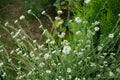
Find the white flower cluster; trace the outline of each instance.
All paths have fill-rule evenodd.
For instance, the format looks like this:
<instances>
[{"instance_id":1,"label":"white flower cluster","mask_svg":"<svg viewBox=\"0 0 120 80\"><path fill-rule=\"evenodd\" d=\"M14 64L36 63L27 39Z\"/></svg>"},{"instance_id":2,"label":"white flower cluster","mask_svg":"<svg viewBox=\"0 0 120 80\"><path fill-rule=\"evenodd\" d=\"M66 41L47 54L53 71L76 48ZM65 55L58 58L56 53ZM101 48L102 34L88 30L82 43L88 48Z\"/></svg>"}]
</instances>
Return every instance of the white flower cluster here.
<instances>
[{"instance_id":1,"label":"white flower cluster","mask_svg":"<svg viewBox=\"0 0 120 80\"><path fill-rule=\"evenodd\" d=\"M65 36L65 32L63 32L57 36L60 38L64 38Z\"/></svg>"},{"instance_id":2,"label":"white flower cluster","mask_svg":"<svg viewBox=\"0 0 120 80\"><path fill-rule=\"evenodd\" d=\"M24 14L23 16L22 14L19 19L22 20L26 19L25 18Z\"/></svg>"},{"instance_id":3,"label":"white flower cluster","mask_svg":"<svg viewBox=\"0 0 120 80\"><path fill-rule=\"evenodd\" d=\"M61 43L61 45L65 46L68 45L69 45L69 44L68 40L63 40Z\"/></svg>"},{"instance_id":4,"label":"white flower cluster","mask_svg":"<svg viewBox=\"0 0 120 80\"><path fill-rule=\"evenodd\" d=\"M84 0L84 3L88 4L91 0Z\"/></svg>"},{"instance_id":5,"label":"white flower cluster","mask_svg":"<svg viewBox=\"0 0 120 80\"><path fill-rule=\"evenodd\" d=\"M101 29L99 27L95 27L94 29L95 31L99 31Z\"/></svg>"},{"instance_id":6,"label":"white flower cluster","mask_svg":"<svg viewBox=\"0 0 120 80\"><path fill-rule=\"evenodd\" d=\"M29 14L33 11L30 10L28 10L28 14Z\"/></svg>"},{"instance_id":7,"label":"white flower cluster","mask_svg":"<svg viewBox=\"0 0 120 80\"><path fill-rule=\"evenodd\" d=\"M7 22L6 21L5 26L8 26L9 24L9 22Z\"/></svg>"},{"instance_id":8,"label":"white flower cluster","mask_svg":"<svg viewBox=\"0 0 120 80\"><path fill-rule=\"evenodd\" d=\"M1 68L3 66L3 62L1 62L0 65Z\"/></svg>"},{"instance_id":9,"label":"white flower cluster","mask_svg":"<svg viewBox=\"0 0 120 80\"><path fill-rule=\"evenodd\" d=\"M51 74L51 70L46 70L46 73Z\"/></svg>"},{"instance_id":10,"label":"white flower cluster","mask_svg":"<svg viewBox=\"0 0 120 80\"><path fill-rule=\"evenodd\" d=\"M72 69L71 71L71 68L67 68L67 72L70 73L71 73Z\"/></svg>"},{"instance_id":11,"label":"white flower cluster","mask_svg":"<svg viewBox=\"0 0 120 80\"><path fill-rule=\"evenodd\" d=\"M42 28L43 26L44 25L40 25L39 28Z\"/></svg>"},{"instance_id":12,"label":"white flower cluster","mask_svg":"<svg viewBox=\"0 0 120 80\"><path fill-rule=\"evenodd\" d=\"M83 21L79 18L81 17L76 17L75 20L76 23L81 23Z\"/></svg>"},{"instance_id":13,"label":"white flower cluster","mask_svg":"<svg viewBox=\"0 0 120 80\"><path fill-rule=\"evenodd\" d=\"M61 18L57 16L56 15L55 20L60 20Z\"/></svg>"},{"instance_id":14,"label":"white flower cluster","mask_svg":"<svg viewBox=\"0 0 120 80\"><path fill-rule=\"evenodd\" d=\"M92 23L93 26L99 25L101 23L98 21L94 21L96 22Z\"/></svg>"},{"instance_id":15,"label":"white flower cluster","mask_svg":"<svg viewBox=\"0 0 120 80\"><path fill-rule=\"evenodd\" d=\"M71 47L69 46L64 46L62 52L65 54L69 54L71 50Z\"/></svg>"},{"instance_id":16,"label":"white flower cluster","mask_svg":"<svg viewBox=\"0 0 120 80\"><path fill-rule=\"evenodd\" d=\"M47 12L44 11L43 10L41 14L43 15Z\"/></svg>"},{"instance_id":17,"label":"white flower cluster","mask_svg":"<svg viewBox=\"0 0 120 80\"><path fill-rule=\"evenodd\" d=\"M20 34L21 30L20 28L15 34L16 35L14 35L11 37L15 38Z\"/></svg>"},{"instance_id":18,"label":"white flower cluster","mask_svg":"<svg viewBox=\"0 0 120 80\"><path fill-rule=\"evenodd\" d=\"M62 14L63 13L62 10L58 10L57 12L58 14Z\"/></svg>"},{"instance_id":19,"label":"white flower cluster","mask_svg":"<svg viewBox=\"0 0 120 80\"><path fill-rule=\"evenodd\" d=\"M18 23L18 20L15 20L14 22L15 24Z\"/></svg>"},{"instance_id":20,"label":"white flower cluster","mask_svg":"<svg viewBox=\"0 0 120 80\"><path fill-rule=\"evenodd\" d=\"M114 77L116 75L111 71L109 71L109 75L110 77Z\"/></svg>"},{"instance_id":21,"label":"white flower cluster","mask_svg":"<svg viewBox=\"0 0 120 80\"><path fill-rule=\"evenodd\" d=\"M120 17L120 13L119 12L118 17Z\"/></svg>"},{"instance_id":22,"label":"white flower cluster","mask_svg":"<svg viewBox=\"0 0 120 80\"><path fill-rule=\"evenodd\" d=\"M81 34L81 31L77 31L76 34L77 35Z\"/></svg>"},{"instance_id":23,"label":"white flower cluster","mask_svg":"<svg viewBox=\"0 0 120 80\"><path fill-rule=\"evenodd\" d=\"M112 39L114 38L114 34L112 33L107 36Z\"/></svg>"},{"instance_id":24,"label":"white flower cluster","mask_svg":"<svg viewBox=\"0 0 120 80\"><path fill-rule=\"evenodd\" d=\"M47 52L44 56L45 60L49 59L50 57L50 56Z\"/></svg>"}]
</instances>

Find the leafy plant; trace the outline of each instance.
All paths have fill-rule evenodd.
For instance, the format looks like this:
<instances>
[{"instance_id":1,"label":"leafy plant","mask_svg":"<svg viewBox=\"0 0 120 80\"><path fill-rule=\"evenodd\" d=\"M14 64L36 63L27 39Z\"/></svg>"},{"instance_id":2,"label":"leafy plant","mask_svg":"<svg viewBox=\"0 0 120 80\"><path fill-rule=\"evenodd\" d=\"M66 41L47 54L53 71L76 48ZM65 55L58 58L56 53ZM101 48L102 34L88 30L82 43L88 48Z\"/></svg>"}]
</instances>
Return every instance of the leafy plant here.
<instances>
[{"instance_id":1,"label":"leafy plant","mask_svg":"<svg viewBox=\"0 0 120 80\"><path fill-rule=\"evenodd\" d=\"M29 31L29 27L26 20L24 15L21 16L19 21L17 20L13 23L15 23L14 26L7 22L6 21L5 25L0 25L11 37L14 44L14 47L8 49L5 47L10 45L5 45L1 40L0 45L0 73L2 78L6 80L12 80L16 79L23 80L30 80L28 79L37 80L81 80L79 79L86 80L107 80L112 79L116 80L120 79L120 50L120 46L118 43L118 47L113 53L113 50L116 44L120 37L119 26L120 18L120 14L117 14L117 19L115 19L115 26L104 38L100 38L100 42L95 46L96 38L94 38L99 31L100 31L101 23L101 19L105 18L106 19L105 13L102 13L99 17L97 21L96 20L94 21L92 17L95 15L90 14L95 11L88 12L90 4L92 4L92 2L84 2L84 6L80 6L79 7L77 3L76 6L75 12L71 19L69 18L68 17L69 23L69 29L72 33L68 33L63 31L60 32L55 29L63 27L64 20L61 17L62 12L57 10L57 12L61 13L56 16L54 21L44 10L41 15L47 16L47 18L53 23L52 32L53 30L52 34L48 29L45 29L45 27L40 19L36 16L32 10L28 10L28 13L32 15L37 19L40 24L39 29L43 31L42 36L44 36L45 40L42 44L38 44L37 40L36 40L25 32L22 26L27 25ZM23 22L21 27L21 22ZM106 21L108 23L109 23L109 19L108 22ZM101 6L104 7L104 5ZM110 14L109 17L111 17Z\"/></svg>"}]
</instances>

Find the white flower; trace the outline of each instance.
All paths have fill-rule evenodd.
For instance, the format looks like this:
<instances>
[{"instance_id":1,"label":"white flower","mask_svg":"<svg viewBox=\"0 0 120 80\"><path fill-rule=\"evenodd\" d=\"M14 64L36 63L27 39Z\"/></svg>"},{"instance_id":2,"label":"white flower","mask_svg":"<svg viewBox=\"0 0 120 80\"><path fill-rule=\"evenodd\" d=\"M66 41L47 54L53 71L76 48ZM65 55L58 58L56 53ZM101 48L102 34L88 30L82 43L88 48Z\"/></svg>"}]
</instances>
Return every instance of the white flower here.
<instances>
[{"instance_id":1,"label":"white flower","mask_svg":"<svg viewBox=\"0 0 120 80\"><path fill-rule=\"evenodd\" d=\"M71 50L71 47L69 46L64 46L62 52L65 54L69 54Z\"/></svg>"},{"instance_id":2,"label":"white flower","mask_svg":"<svg viewBox=\"0 0 120 80\"><path fill-rule=\"evenodd\" d=\"M31 58L32 57L34 57L35 56L32 50L30 53Z\"/></svg>"},{"instance_id":3,"label":"white flower","mask_svg":"<svg viewBox=\"0 0 120 80\"><path fill-rule=\"evenodd\" d=\"M46 43L49 43L50 41L50 39L48 39L47 38Z\"/></svg>"},{"instance_id":4,"label":"white flower","mask_svg":"<svg viewBox=\"0 0 120 80\"><path fill-rule=\"evenodd\" d=\"M69 44L68 40L63 40L61 43L61 45L69 45Z\"/></svg>"},{"instance_id":5,"label":"white flower","mask_svg":"<svg viewBox=\"0 0 120 80\"><path fill-rule=\"evenodd\" d=\"M83 49L81 49L82 52L86 50L84 47Z\"/></svg>"},{"instance_id":6,"label":"white flower","mask_svg":"<svg viewBox=\"0 0 120 80\"><path fill-rule=\"evenodd\" d=\"M113 72L111 71L109 71L109 75L110 77L114 77L115 76Z\"/></svg>"},{"instance_id":7,"label":"white flower","mask_svg":"<svg viewBox=\"0 0 120 80\"><path fill-rule=\"evenodd\" d=\"M90 48L90 45L87 45L84 47L89 48Z\"/></svg>"},{"instance_id":8,"label":"white flower","mask_svg":"<svg viewBox=\"0 0 120 80\"><path fill-rule=\"evenodd\" d=\"M59 25L63 24L63 21L59 21L58 24Z\"/></svg>"},{"instance_id":9,"label":"white flower","mask_svg":"<svg viewBox=\"0 0 120 80\"><path fill-rule=\"evenodd\" d=\"M63 77L61 80L65 80Z\"/></svg>"},{"instance_id":10,"label":"white flower","mask_svg":"<svg viewBox=\"0 0 120 80\"><path fill-rule=\"evenodd\" d=\"M118 15L120 18L120 13Z\"/></svg>"},{"instance_id":11,"label":"white flower","mask_svg":"<svg viewBox=\"0 0 120 80\"><path fill-rule=\"evenodd\" d=\"M47 12L44 11L43 10L41 14L43 15Z\"/></svg>"},{"instance_id":12,"label":"white flower","mask_svg":"<svg viewBox=\"0 0 120 80\"><path fill-rule=\"evenodd\" d=\"M31 12L31 10L28 10L28 14L32 13Z\"/></svg>"},{"instance_id":13,"label":"white flower","mask_svg":"<svg viewBox=\"0 0 120 80\"><path fill-rule=\"evenodd\" d=\"M91 0L85 0L84 3L88 4Z\"/></svg>"},{"instance_id":14,"label":"white flower","mask_svg":"<svg viewBox=\"0 0 120 80\"><path fill-rule=\"evenodd\" d=\"M83 52L79 52L76 54L81 55L83 54Z\"/></svg>"},{"instance_id":15,"label":"white flower","mask_svg":"<svg viewBox=\"0 0 120 80\"><path fill-rule=\"evenodd\" d=\"M63 78L61 77L63 76L58 76L59 79Z\"/></svg>"},{"instance_id":16,"label":"white flower","mask_svg":"<svg viewBox=\"0 0 120 80\"><path fill-rule=\"evenodd\" d=\"M95 22L91 24L93 25L96 26L94 25L99 25L101 23L99 21L95 21Z\"/></svg>"},{"instance_id":17,"label":"white flower","mask_svg":"<svg viewBox=\"0 0 120 80\"><path fill-rule=\"evenodd\" d=\"M23 36L22 39L23 40L27 37L25 36Z\"/></svg>"},{"instance_id":18,"label":"white flower","mask_svg":"<svg viewBox=\"0 0 120 80\"><path fill-rule=\"evenodd\" d=\"M56 63L52 62L54 63L51 63L52 66L56 66Z\"/></svg>"},{"instance_id":19,"label":"white flower","mask_svg":"<svg viewBox=\"0 0 120 80\"><path fill-rule=\"evenodd\" d=\"M105 64L109 63L107 61L103 61L104 65Z\"/></svg>"},{"instance_id":20,"label":"white flower","mask_svg":"<svg viewBox=\"0 0 120 80\"><path fill-rule=\"evenodd\" d=\"M40 25L39 28L42 28L43 26L44 25Z\"/></svg>"},{"instance_id":21,"label":"white flower","mask_svg":"<svg viewBox=\"0 0 120 80\"><path fill-rule=\"evenodd\" d=\"M11 37L15 38L20 34L21 30L22 29L19 29L14 36Z\"/></svg>"},{"instance_id":22,"label":"white flower","mask_svg":"<svg viewBox=\"0 0 120 80\"><path fill-rule=\"evenodd\" d=\"M4 49L0 50L0 52L1 52L5 51L3 50Z\"/></svg>"},{"instance_id":23,"label":"white flower","mask_svg":"<svg viewBox=\"0 0 120 80\"><path fill-rule=\"evenodd\" d=\"M22 53L22 51L18 51L17 53L18 55Z\"/></svg>"},{"instance_id":24,"label":"white flower","mask_svg":"<svg viewBox=\"0 0 120 80\"><path fill-rule=\"evenodd\" d=\"M72 69L71 71L71 68L67 68L67 72L70 73L71 73Z\"/></svg>"},{"instance_id":25,"label":"white flower","mask_svg":"<svg viewBox=\"0 0 120 80\"><path fill-rule=\"evenodd\" d=\"M47 31L47 29L45 29L42 34L43 35L45 35Z\"/></svg>"},{"instance_id":26,"label":"white flower","mask_svg":"<svg viewBox=\"0 0 120 80\"><path fill-rule=\"evenodd\" d=\"M109 34L108 37L112 39L114 38L114 34L112 33L113 34Z\"/></svg>"},{"instance_id":27,"label":"white flower","mask_svg":"<svg viewBox=\"0 0 120 80\"><path fill-rule=\"evenodd\" d=\"M5 77L6 75L5 71L2 75L2 77Z\"/></svg>"},{"instance_id":28,"label":"white flower","mask_svg":"<svg viewBox=\"0 0 120 80\"><path fill-rule=\"evenodd\" d=\"M118 68L115 70L119 73L120 73L120 69Z\"/></svg>"},{"instance_id":29,"label":"white flower","mask_svg":"<svg viewBox=\"0 0 120 80\"><path fill-rule=\"evenodd\" d=\"M92 67L96 67L96 64L95 63L91 63L90 67L91 66Z\"/></svg>"},{"instance_id":30,"label":"white flower","mask_svg":"<svg viewBox=\"0 0 120 80\"><path fill-rule=\"evenodd\" d=\"M69 79L71 80L72 76L70 75L69 74Z\"/></svg>"},{"instance_id":31,"label":"white flower","mask_svg":"<svg viewBox=\"0 0 120 80\"><path fill-rule=\"evenodd\" d=\"M34 48L34 51L38 50L36 49L38 48Z\"/></svg>"},{"instance_id":32,"label":"white flower","mask_svg":"<svg viewBox=\"0 0 120 80\"><path fill-rule=\"evenodd\" d=\"M58 10L57 12L58 14L62 14L63 13L62 10Z\"/></svg>"},{"instance_id":33,"label":"white flower","mask_svg":"<svg viewBox=\"0 0 120 80\"><path fill-rule=\"evenodd\" d=\"M98 48L98 51L102 50L103 47L101 46L96 47Z\"/></svg>"},{"instance_id":34,"label":"white flower","mask_svg":"<svg viewBox=\"0 0 120 80\"><path fill-rule=\"evenodd\" d=\"M11 54L15 53L14 52L13 49L10 53Z\"/></svg>"},{"instance_id":35,"label":"white flower","mask_svg":"<svg viewBox=\"0 0 120 80\"><path fill-rule=\"evenodd\" d=\"M108 55L106 54L108 53L103 53L104 56Z\"/></svg>"},{"instance_id":36,"label":"white flower","mask_svg":"<svg viewBox=\"0 0 120 80\"><path fill-rule=\"evenodd\" d=\"M24 57L28 55L26 54L25 52L23 55Z\"/></svg>"},{"instance_id":37,"label":"white flower","mask_svg":"<svg viewBox=\"0 0 120 80\"><path fill-rule=\"evenodd\" d=\"M2 67L4 63L2 61L0 64L0 67Z\"/></svg>"},{"instance_id":38,"label":"white flower","mask_svg":"<svg viewBox=\"0 0 120 80\"><path fill-rule=\"evenodd\" d=\"M94 29L95 31L99 31L101 29L99 27L95 27Z\"/></svg>"},{"instance_id":39,"label":"white flower","mask_svg":"<svg viewBox=\"0 0 120 80\"><path fill-rule=\"evenodd\" d=\"M120 33L119 34L120 36Z\"/></svg>"},{"instance_id":40,"label":"white flower","mask_svg":"<svg viewBox=\"0 0 120 80\"><path fill-rule=\"evenodd\" d=\"M69 20L69 23L73 22L71 21L73 20Z\"/></svg>"},{"instance_id":41,"label":"white flower","mask_svg":"<svg viewBox=\"0 0 120 80\"><path fill-rule=\"evenodd\" d=\"M14 32L9 33L12 35L14 35Z\"/></svg>"},{"instance_id":42,"label":"white flower","mask_svg":"<svg viewBox=\"0 0 120 80\"><path fill-rule=\"evenodd\" d=\"M99 77L102 75L99 74L95 76Z\"/></svg>"},{"instance_id":43,"label":"white flower","mask_svg":"<svg viewBox=\"0 0 120 80\"><path fill-rule=\"evenodd\" d=\"M115 56L115 53L109 53L113 56Z\"/></svg>"},{"instance_id":44,"label":"white flower","mask_svg":"<svg viewBox=\"0 0 120 80\"><path fill-rule=\"evenodd\" d=\"M88 23L88 21L83 21L84 24Z\"/></svg>"},{"instance_id":45,"label":"white flower","mask_svg":"<svg viewBox=\"0 0 120 80\"><path fill-rule=\"evenodd\" d=\"M51 74L51 70L46 70L46 73Z\"/></svg>"},{"instance_id":46,"label":"white flower","mask_svg":"<svg viewBox=\"0 0 120 80\"><path fill-rule=\"evenodd\" d=\"M7 22L6 21L5 26L8 26L9 24L9 22Z\"/></svg>"},{"instance_id":47,"label":"white flower","mask_svg":"<svg viewBox=\"0 0 120 80\"><path fill-rule=\"evenodd\" d=\"M79 80L81 79L77 77L73 80Z\"/></svg>"},{"instance_id":48,"label":"white flower","mask_svg":"<svg viewBox=\"0 0 120 80\"><path fill-rule=\"evenodd\" d=\"M57 16L56 15L55 20L60 20L61 18Z\"/></svg>"},{"instance_id":49,"label":"white flower","mask_svg":"<svg viewBox=\"0 0 120 80\"><path fill-rule=\"evenodd\" d=\"M82 32L80 31L78 31L77 30L76 35L78 35Z\"/></svg>"},{"instance_id":50,"label":"white flower","mask_svg":"<svg viewBox=\"0 0 120 80\"><path fill-rule=\"evenodd\" d=\"M81 23L83 21L79 18L81 17L76 17L75 20L76 23Z\"/></svg>"},{"instance_id":51,"label":"white flower","mask_svg":"<svg viewBox=\"0 0 120 80\"><path fill-rule=\"evenodd\" d=\"M37 41L38 40L33 40L33 43L36 43Z\"/></svg>"},{"instance_id":52,"label":"white flower","mask_svg":"<svg viewBox=\"0 0 120 80\"><path fill-rule=\"evenodd\" d=\"M43 62L42 62L38 65L41 67L42 67L46 64Z\"/></svg>"},{"instance_id":53,"label":"white flower","mask_svg":"<svg viewBox=\"0 0 120 80\"><path fill-rule=\"evenodd\" d=\"M86 78L84 76L82 80L86 80Z\"/></svg>"},{"instance_id":54,"label":"white flower","mask_svg":"<svg viewBox=\"0 0 120 80\"><path fill-rule=\"evenodd\" d=\"M18 20L15 20L14 22L15 24L18 23Z\"/></svg>"},{"instance_id":55,"label":"white flower","mask_svg":"<svg viewBox=\"0 0 120 80\"><path fill-rule=\"evenodd\" d=\"M63 32L59 35L57 36L60 38L64 38L65 37L65 33Z\"/></svg>"},{"instance_id":56,"label":"white flower","mask_svg":"<svg viewBox=\"0 0 120 80\"><path fill-rule=\"evenodd\" d=\"M50 55L48 53L44 55L45 60L49 59L50 57Z\"/></svg>"},{"instance_id":57,"label":"white flower","mask_svg":"<svg viewBox=\"0 0 120 80\"><path fill-rule=\"evenodd\" d=\"M53 41L50 41L50 44L55 44L55 43L54 39Z\"/></svg>"},{"instance_id":58,"label":"white flower","mask_svg":"<svg viewBox=\"0 0 120 80\"><path fill-rule=\"evenodd\" d=\"M44 45L39 45L38 48L40 49L44 47Z\"/></svg>"},{"instance_id":59,"label":"white flower","mask_svg":"<svg viewBox=\"0 0 120 80\"><path fill-rule=\"evenodd\" d=\"M32 71L28 72L27 76L28 76L32 75Z\"/></svg>"},{"instance_id":60,"label":"white flower","mask_svg":"<svg viewBox=\"0 0 120 80\"><path fill-rule=\"evenodd\" d=\"M53 53L52 54L56 53L56 50L55 50L51 52Z\"/></svg>"},{"instance_id":61,"label":"white flower","mask_svg":"<svg viewBox=\"0 0 120 80\"><path fill-rule=\"evenodd\" d=\"M21 15L19 19L21 20L25 19L25 16L23 15Z\"/></svg>"}]
</instances>

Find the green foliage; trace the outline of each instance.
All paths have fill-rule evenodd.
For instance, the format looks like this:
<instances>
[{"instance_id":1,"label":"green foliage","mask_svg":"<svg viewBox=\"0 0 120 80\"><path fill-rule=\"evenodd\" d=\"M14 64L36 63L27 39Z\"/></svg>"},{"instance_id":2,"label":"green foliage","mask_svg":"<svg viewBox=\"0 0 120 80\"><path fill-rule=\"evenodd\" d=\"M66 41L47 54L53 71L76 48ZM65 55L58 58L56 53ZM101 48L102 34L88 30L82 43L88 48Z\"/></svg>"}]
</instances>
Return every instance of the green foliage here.
<instances>
[{"instance_id":1,"label":"green foliage","mask_svg":"<svg viewBox=\"0 0 120 80\"><path fill-rule=\"evenodd\" d=\"M40 24L38 31L39 29L44 32L40 36L45 37L45 41L43 43L39 44L36 39L35 39L31 36L31 32L29 28L30 28L26 19L24 15L20 16L20 20L16 20L12 25L6 21L5 25L0 25L0 27L10 35L11 41L12 42L14 43L14 47L8 47L11 45L5 44L3 44L8 42L3 42L1 39L5 38L7 38L2 36L2 38L0 38L0 73L1 77L6 80L12 80L16 79L23 80L30 80L28 79L35 80L119 80L120 78L120 46L118 43L117 45L119 38L120 40L120 27L119 29L120 23L120 13L118 18L118 16L119 10L117 14L116 12L118 11L112 11L110 10L114 10L109 6L113 4L110 2L106 2L98 0L93 0L89 3L83 3L83 5L80 5L75 2L74 4L76 4L75 8L73 12L74 15L71 18L67 17L68 21L68 26L69 30L63 31L57 31L57 28L64 28L63 23L66 21L60 17L63 13L61 9L59 12L57 16L54 20L44 11L43 10L42 15L46 16L51 22L53 26L52 29L53 33L47 29L45 29L45 27L42 22L36 15L32 10L28 10L28 14L30 14L36 18ZM28 30L26 31L21 27L27 26ZM102 35L100 34L104 35L104 38L100 38L100 43L98 38ZM116 0L115 4L120 4ZM117 5L116 6L117 9L113 9L115 10L119 9ZM108 28L110 31L106 32ZM71 33L68 32L71 31Z\"/></svg>"},{"instance_id":2,"label":"green foliage","mask_svg":"<svg viewBox=\"0 0 120 80\"><path fill-rule=\"evenodd\" d=\"M116 23L117 19L118 21L118 16L120 9L119 4L120 6L119 0L111 0L113 1L105 0L91 0L91 3L87 5L86 6L86 15L88 16L87 19L89 19L90 22L99 21L100 21L100 26L102 35L105 37L109 34L107 33L111 33L110 32L114 27Z\"/></svg>"}]
</instances>

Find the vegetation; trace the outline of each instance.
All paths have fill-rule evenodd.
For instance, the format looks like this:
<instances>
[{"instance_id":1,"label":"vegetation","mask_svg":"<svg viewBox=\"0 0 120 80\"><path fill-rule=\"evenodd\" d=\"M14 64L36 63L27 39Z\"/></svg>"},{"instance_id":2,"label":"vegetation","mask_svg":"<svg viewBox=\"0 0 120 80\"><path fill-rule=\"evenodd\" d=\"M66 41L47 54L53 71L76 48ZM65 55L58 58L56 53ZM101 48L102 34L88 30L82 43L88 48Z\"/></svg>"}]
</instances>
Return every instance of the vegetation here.
<instances>
[{"instance_id":1,"label":"vegetation","mask_svg":"<svg viewBox=\"0 0 120 80\"><path fill-rule=\"evenodd\" d=\"M28 15L32 15L39 23L38 30L42 31L43 41L41 44L35 39L31 36L30 26L28 23L28 19L23 15L20 16L19 20L15 20L13 24L6 22L5 24L1 23L0 28L4 30L10 37L11 44L12 42L12 47L3 40L4 38L1 32L0 41L0 74L1 79L6 80L119 80L120 78L120 30L120 9L119 4L120 6L119 0L114 0L110 2L107 0L75 0L77 1L69 0L57 0L50 3L51 6L55 6L56 10L56 14L53 19L47 12L45 7L40 5L40 4L49 5L49 1L44 3L44 0L41 0L41 2L37 4L37 1L31 9L31 7L34 1L29 4L30 9L27 11ZM47 29L38 14L42 16L46 16L46 18L50 21L51 25L51 29ZM43 11L40 13L36 13L36 10L39 10L39 8ZM23 29L27 26L27 31Z\"/></svg>"}]
</instances>

